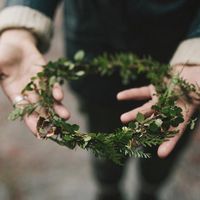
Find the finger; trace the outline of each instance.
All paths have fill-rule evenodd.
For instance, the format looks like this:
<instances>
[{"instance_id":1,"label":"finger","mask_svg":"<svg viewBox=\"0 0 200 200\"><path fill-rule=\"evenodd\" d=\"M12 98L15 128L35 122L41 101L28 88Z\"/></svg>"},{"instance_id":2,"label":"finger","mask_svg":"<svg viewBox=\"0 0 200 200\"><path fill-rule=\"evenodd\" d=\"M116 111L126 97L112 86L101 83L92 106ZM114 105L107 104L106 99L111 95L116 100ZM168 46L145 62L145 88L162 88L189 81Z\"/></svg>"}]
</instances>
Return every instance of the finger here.
<instances>
[{"instance_id":1,"label":"finger","mask_svg":"<svg viewBox=\"0 0 200 200\"><path fill-rule=\"evenodd\" d=\"M178 126L178 128L179 132L173 137L171 138L167 141L161 144L158 149L157 153L160 158L164 158L166 157L172 152L176 145L179 140L184 133L185 130L188 124L188 122L190 119L194 111L194 108L190 108L190 110L186 109L187 108L182 107L183 111L182 111L184 118L184 122Z\"/></svg>"},{"instance_id":2,"label":"finger","mask_svg":"<svg viewBox=\"0 0 200 200\"><path fill-rule=\"evenodd\" d=\"M70 118L70 114L68 110L60 103L56 103L58 102L54 103L54 107L53 105L55 111L61 118L66 119L66 120Z\"/></svg>"},{"instance_id":3,"label":"finger","mask_svg":"<svg viewBox=\"0 0 200 200\"><path fill-rule=\"evenodd\" d=\"M150 101L137 108L121 115L121 118L120 118L123 123L126 123L130 121L135 119L138 113L139 112L145 115L145 116L149 116L153 113L152 106L153 105L154 105L153 101Z\"/></svg>"},{"instance_id":4,"label":"finger","mask_svg":"<svg viewBox=\"0 0 200 200\"><path fill-rule=\"evenodd\" d=\"M56 101L62 101L64 97L64 93L62 87L57 83L55 83L53 87L52 92L53 96Z\"/></svg>"},{"instance_id":5,"label":"finger","mask_svg":"<svg viewBox=\"0 0 200 200\"><path fill-rule=\"evenodd\" d=\"M160 158L164 158L166 157L172 152L176 145L179 140L184 132L185 129L187 125L187 123L183 123L183 124L179 126L179 131L175 136L171 138L167 141L161 144L158 149L157 153Z\"/></svg>"},{"instance_id":6,"label":"finger","mask_svg":"<svg viewBox=\"0 0 200 200\"><path fill-rule=\"evenodd\" d=\"M154 104L158 102L158 96L155 88L152 84L148 87L150 87L151 96L152 100L154 103Z\"/></svg>"},{"instance_id":7,"label":"finger","mask_svg":"<svg viewBox=\"0 0 200 200\"><path fill-rule=\"evenodd\" d=\"M173 138L171 138L167 141L161 144L158 149L157 153L160 158L164 158L168 156L172 151L174 148L176 144L180 138L182 134L181 133L177 133Z\"/></svg>"},{"instance_id":8,"label":"finger","mask_svg":"<svg viewBox=\"0 0 200 200\"><path fill-rule=\"evenodd\" d=\"M37 131L37 123L39 116L37 113L38 112L33 112L32 114L28 116L29 115L25 115L24 118L25 123L29 129L30 129L34 136L37 136L35 137L40 138L39 133ZM12 101L15 107L22 108L26 105L31 103L31 101L29 100L27 96L17 95L15 96L10 96L12 97Z\"/></svg>"},{"instance_id":9,"label":"finger","mask_svg":"<svg viewBox=\"0 0 200 200\"><path fill-rule=\"evenodd\" d=\"M38 138L39 140L40 138L40 136L37 130L37 124L39 116L36 112L32 113L31 115L27 116L27 114L24 118L24 121L29 129L30 129L34 136Z\"/></svg>"},{"instance_id":10,"label":"finger","mask_svg":"<svg viewBox=\"0 0 200 200\"><path fill-rule=\"evenodd\" d=\"M122 91L117 94L117 99L120 100L139 100L150 99L153 95L154 92L155 94L155 90L153 86L151 85L147 86L145 86L143 87L130 89Z\"/></svg>"},{"instance_id":11,"label":"finger","mask_svg":"<svg viewBox=\"0 0 200 200\"><path fill-rule=\"evenodd\" d=\"M29 102L34 103L38 102L39 100L39 96L33 91L28 91L30 92L26 92L25 94L27 97Z\"/></svg>"}]
</instances>

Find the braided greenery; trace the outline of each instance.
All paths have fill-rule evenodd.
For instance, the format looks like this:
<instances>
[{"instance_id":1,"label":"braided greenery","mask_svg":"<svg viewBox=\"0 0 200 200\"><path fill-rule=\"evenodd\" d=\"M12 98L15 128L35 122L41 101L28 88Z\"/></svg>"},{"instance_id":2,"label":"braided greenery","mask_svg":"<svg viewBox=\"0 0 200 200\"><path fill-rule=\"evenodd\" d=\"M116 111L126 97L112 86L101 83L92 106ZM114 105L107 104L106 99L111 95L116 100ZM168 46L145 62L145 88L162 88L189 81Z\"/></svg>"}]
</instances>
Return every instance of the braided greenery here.
<instances>
[{"instance_id":1,"label":"braided greenery","mask_svg":"<svg viewBox=\"0 0 200 200\"><path fill-rule=\"evenodd\" d=\"M50 139L60 145L66 146L73 150L77 145L83 149L92 151L97 157L101 157L109 159L116 163L121 164L124 159L131 156L143 158L149 158L150 154L143 151L141 147L150 147L158 145L175 135L178 131L177 126L184 121L181 108L176 105L178 98L190 92L194 92L200 96L196 86L187 82L177 75L172 75L170 65L161 64L150 58L140 58L131 53L121 53L114 55L109 55L105 54L97 57L89 61L86 59L83 50L76 53L73 61L66 59L60 59L55 62L50 62L44 66L44 70L33 77L23 90L22 94L29 91L35 91L39 97L39 101L35 103L31 103L27 104L22 107L15 107L8 117L12 120L19 118L23 118L26 114L30 115L31 113L42 109L44 114L40 116L37 125L37 129L41 137ZM70 124L66 121L58 116L53 109L54 100L52 94L52 87L56 82L63 83L64 80L77 80L89 74L94 73L104 76L109 76L117 71L120 75L123 83L127 83L132 79L136 79L138 75L145 75L150 82L155 86L158 98L158 102L152 107L154 114L149 117L145 117L142 113L138 113L136 119L127 125L117 129L111 133L80 133L78 124ZM191 124L192 129L194 126L194 119ZM167 85L164 80L169 80Z\"/></svg>"}]
</instances>

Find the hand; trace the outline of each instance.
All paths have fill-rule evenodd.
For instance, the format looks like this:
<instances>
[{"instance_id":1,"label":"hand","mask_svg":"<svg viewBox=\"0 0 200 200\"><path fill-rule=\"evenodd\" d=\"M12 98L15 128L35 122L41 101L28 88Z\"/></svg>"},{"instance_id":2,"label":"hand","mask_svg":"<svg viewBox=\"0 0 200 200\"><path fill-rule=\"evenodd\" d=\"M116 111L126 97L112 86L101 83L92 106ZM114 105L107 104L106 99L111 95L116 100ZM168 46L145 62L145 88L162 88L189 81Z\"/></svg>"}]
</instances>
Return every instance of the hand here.
<instances>
[{"instance_id":1,"label":"hand","mask_svg":"<svg viewBox=\"0 0 200 200\"><path fill-rule=\"evenodd\" d=\"M153 85L143 87L139 88L135 88L122 91L117 94L117 99L120 100L149 100L149 101L140 107L139 107L121 115L121 121L125 123L135 119L138 112L142 113L143 114L147 117L151 115L154 111L150 108L156 103L157 99L155 95L155 89ZM181 107L183 111L182 112L185 121L178 126L179 133L174 136L174 137L163 143L159 146L157 153L159 157L164 158L168 156L172 151L176 145L176 144L184 132L185 129L187 125L187 123L190 119L195 111L198 107L200 103L197 99L194 94L190 94L190 97L192 97L192 102L189 102L183 99L179 99L177 102L177 106ZM174 67L174 73L179 73L181 77L189 82L200 86L200 81L199 77L200 71L200 66L176 66L178 67Z\"/></svg>"},{"instance_id":2,"label":"hand","mask_svg":"<svg viewBox=\"0 0 200 200\"><path fill-rule=\"evenodd\" d=\"M1 85L4 92L11 102L13 102L16 96L20 95L22 90L30 80L31 77L35 76L39 72L43 70L41 66L45 64L45 60L36 47L36 42L34 36L26 30L17 30L8 30L4 32L1 36L0 41L0 63ZM55 99L54 109L59 116L65 119L69 119L69 113L65 107L61 103L64 97L63 92L59 84L57 82L53 88L53 96ZM39 138L39 135L37 131L36 126L38 118L38 113L34 113L29 116L25 116L24 120L26 124L35 136ZM34 92L27 93L27 102L36 102L38 98Z\"/></svg>"}]
</instances>

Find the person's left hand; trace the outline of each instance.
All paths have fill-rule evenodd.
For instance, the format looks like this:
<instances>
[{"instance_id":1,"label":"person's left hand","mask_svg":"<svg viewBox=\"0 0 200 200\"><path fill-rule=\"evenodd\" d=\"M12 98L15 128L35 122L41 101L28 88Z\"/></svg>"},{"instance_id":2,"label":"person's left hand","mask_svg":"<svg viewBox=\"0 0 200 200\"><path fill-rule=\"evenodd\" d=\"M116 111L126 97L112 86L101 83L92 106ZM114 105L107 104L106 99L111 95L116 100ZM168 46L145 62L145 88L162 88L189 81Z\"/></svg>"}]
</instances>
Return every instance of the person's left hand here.
<instances>
[{"instance_id":1,"label":"person's left hand","mask_svg":"<svg viewBox=\"0 0 200 200\"><path fill-rule=\"evenodd\" d=\"M150 116L153 112L154 111L150 108L156 103L157 99L155 95L155 89L153 85L149 85L142 87L138 88L134 88L122 91L117 94L117 99L120 100L149 100L149 101L140 107L137 108L127 112L121 115L121 122L126 123L130 121L135 119L138 112L142 113L146 116ZM200 104L200 101L196 100L195 95L191 94L190 96L192 97L192 102L185 101L184 99L179 99L177 102L177 106L181 107L183 111L182 112L185 121L178 126L179 132L172 138L165 142L160 145L157 152L159 157L164 158L168 156L172 151L175 148L176 144L184 132L185 129L189 121L193 114ZM200 86L200 80L199 76L200 72L200 66L176 66L178 67L174 67L174 73L179 73L181 77L182 77L190 83L192 83Z\"/></svg>"}]
</instances>

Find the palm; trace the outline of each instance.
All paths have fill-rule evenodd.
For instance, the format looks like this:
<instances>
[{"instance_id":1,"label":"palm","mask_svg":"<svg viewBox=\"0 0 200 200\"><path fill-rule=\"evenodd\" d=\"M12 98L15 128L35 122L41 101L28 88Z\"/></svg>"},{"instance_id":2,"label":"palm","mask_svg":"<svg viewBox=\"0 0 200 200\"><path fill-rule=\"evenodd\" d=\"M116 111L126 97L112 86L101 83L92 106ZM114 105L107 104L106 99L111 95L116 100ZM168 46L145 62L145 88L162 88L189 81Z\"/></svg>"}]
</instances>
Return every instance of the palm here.
<instances>
[{"instance_id":1,"label":"palm","mask_svg":"<svg viewBox=\"0 0 200 200\"><path fill-rule=\"evenodd\" d=\"M41 66L45 64L45 62L42 56L37 49L33 45L28 48L24 48L11 44L0 44L0 68L3 79L1 81L1 85L4 92L11 102L13 102L16 96L20 95L22 90L30 80L30 78L37 74L38 72L42 70ZM56 112L62 117L67 119L69 116L68 112L60 102L63 98L63 94L61 89L58 85L53 89L53 94L55 98L55 105L54 107ZM31 131L38 137L37 129L36 131L36 126L38 118L38 114L34 113L28 117L27 116L24 118L25 122ZM35 102L37 99L37 95L33 91L27 94L29 102Z\"/></svg>"},{"instance_id":2,"label":"palm","mask_svg":"<svg viewBox=\"0 0 200 200\"><path fill-rule=\"evenodd\" d=\"M2 82L2 87L5 93L11 101L12 101L15 96L20 94L22 90L25 86L30 80L30 78L36 74L38 72L42 70L41 64L42 66L45 62L38 52L33 50L30 52L23 52L22 49L17 47L13 45L0 45L0 52L3 52L0 57L0 61L1 61L0 65L2 70L2 73L6 75L6 77Z\"/></svg>"},{"instance_id":3,"label":"palm","mask_svg":"<svg viewBox=\"0 0 200 200\"><path fill-rule=\"evenodd\" d=\"M139 88L135 88L127 90L120 92L117 96L119 100L150 100L142 106L125 113L121 116L121 120L124 122L128 122L135 119L138 112L142 113L146 116L150 116L153 113L152 106L157 100L155 95L153 95L155 92L155 89L152 85ZM191 94L189 95L193 98L192 99L191 103L181 98L177 101L177 105L182 108L183 112L184 119L185 121L181 124L179 126L179 133L168 141L161 144L158 150L158 155L161 157L165 157L169 155L174 148L179 139L183 133L187 125L188 119L189 121L191 117L200 103L199 100L195 94ZM199 77L200 71L200 67L198 66L190 66L184 67L180 66L175 68L174 67L174 72L180 74L181 77L191 83L197 86L198 88L200 85Z\"/></svg>"}]
</instances>

